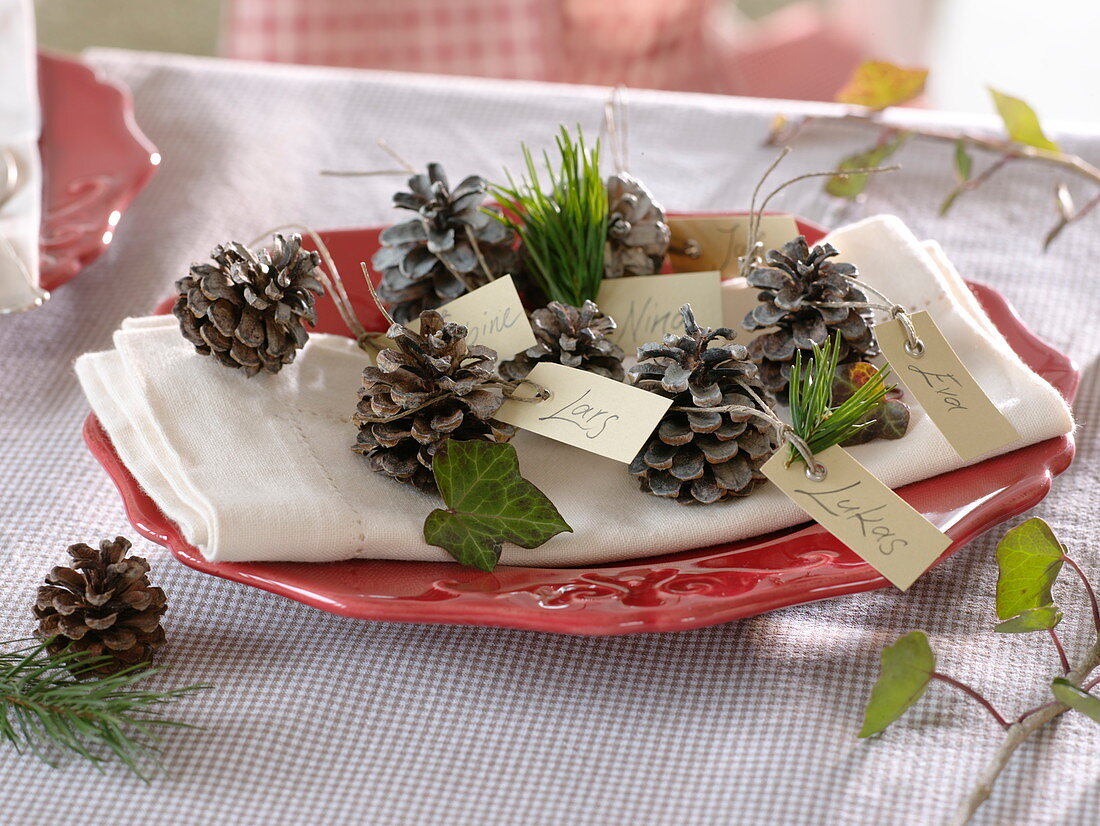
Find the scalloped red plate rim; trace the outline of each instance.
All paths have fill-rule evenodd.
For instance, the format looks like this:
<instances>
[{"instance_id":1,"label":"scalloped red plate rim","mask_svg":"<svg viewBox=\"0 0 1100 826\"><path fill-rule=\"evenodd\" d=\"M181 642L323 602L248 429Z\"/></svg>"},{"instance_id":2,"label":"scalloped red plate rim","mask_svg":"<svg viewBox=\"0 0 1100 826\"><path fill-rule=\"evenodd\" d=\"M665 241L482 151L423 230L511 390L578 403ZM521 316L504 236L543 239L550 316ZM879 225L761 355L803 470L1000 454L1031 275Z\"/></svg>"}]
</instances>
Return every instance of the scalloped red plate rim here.
<instances>
[{"instance_id":1,"label":"scalloped red plate rim","mask_svg":"<svg viewBox=\"0 0 1100 826\"><path fill-rule=\"evenodd\" d=\"M206 561L136 483L93 414L88 415L83 432L86 444L117 485L129 520L142 536L166 547L181 562L200 571L269 591L331 613L367 620L480 625L583 635L607 635L691 629L742 618L793 605L885 587L890 584L815 523L751 539L669 555L575 568L500 567L488 574L448 563L353 560L325 563L213 563ZM953 541L941 562L978 535L1036 505L1049 491L1053 477L1068 468L1075 451L1071 435L1049 440L899 489L898 493L946 531ZM1004 298L989 286L967 282L981 304L1021 357L1072 402L1080 380L1074 363L1030 332ZM321 232L331 247L377 235L378 229ZM821 237L823 231L800 218L800 227L811 241Z\"/></svg>"}]
</instances>

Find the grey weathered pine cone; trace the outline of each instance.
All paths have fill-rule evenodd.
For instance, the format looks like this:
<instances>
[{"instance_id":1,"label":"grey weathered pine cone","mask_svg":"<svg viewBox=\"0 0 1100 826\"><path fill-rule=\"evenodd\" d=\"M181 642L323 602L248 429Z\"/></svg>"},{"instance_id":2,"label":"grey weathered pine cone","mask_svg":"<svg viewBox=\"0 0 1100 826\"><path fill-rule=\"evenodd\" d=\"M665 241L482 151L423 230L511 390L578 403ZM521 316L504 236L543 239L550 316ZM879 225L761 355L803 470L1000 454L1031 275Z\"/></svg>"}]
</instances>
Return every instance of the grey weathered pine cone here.
<instances>
[{"instance_id":1,"label":"grey weathered pine cone","mask_svg":"<svg viewBox=\"0 0 1100 826\"><path fill-rule=\"evenodd\" d=\"M852 303L867 303L867 295L849 280L859 274L854 264L831 261L839 252L828 243L809 248L802 235L781 247L766 254L766 266L753 269L747 277L748 284L759 289L760 304L746 315L742 325L748 330L770 329L771 331L754 339L749 346L750 357L761 366L761 379L767 390L778 395L786 395L790 368L797 350L811 351L814 344L820 346L838 330L842 336L840 364L869 360L879 352L872 328L872 315L869 308L828 307L821 304Z\"/></svg>"},{"instance_id":2,"label":"grey weathered pine cone","mask_svg":"<svg viewBox=\"0 0 1100 826\"><path fill-rule=\"evenodd\" d=\"M600 311L595 302L587 301L579 308L552 301L546 307L534 310L529 317L537 343L510 360L501 363L499 369L502 377L509 380L525 379L537 363L546 361L580 369L620 381L624 378L624 350L607 337L616 329L614 319Z\"/></svg>"},{"instance_id":3,"label":"grey weathered pine cone","mask_svg":"<svg viewBox=\"0 0 1100 826\"><path fill-rule=\"evenodd\" d=\"M192 264L188 275L175 283L179 296L173 307L173 313L179 321L181 332L200 354L213 356L219 363L253 376L261 371L275 373L295 359L296 353L309 339L304 323L316 324L316 297L324 294L323 285L315 275L321 260L317 252L302 250L300 235L286 236L276 234L271 248L256 252L235 241L215 247L212 253L213 263Z\"/></svg>"},{"instance_id":4,"label":"grey weathered pine cone","mask_svg":"<svg viewBox=\"0 0 1100 826\"><path fill-rule=\"evenodd\" d=\"M151 662L156 649L167 641L159 619L166 612L167 602L163 590L151 585L148 578L149 565L144 558L126 556L132 544L123 537L103 541L97 550L81 542L67 548L74 562L71 567L58 566L53 568L38 591L34 612L39 622L35 635L44 640L51 639L46 649L53 655L65 649L90 656L111 658L90 669L88 673L107 675L137 664Z\"/></svg>"},{"instance_id":5,"label":"grey weathered pine cone","mask_svg":"<svg viewBox=\"0 0 1100 826\"><path fill-rule=\"evenodd\" d=\"M663 207L654 200L653 196L644 184L625 172L609 176L606 185L609 203L608 239L605 248L605 277L612 278L655 274L660 271L669 247L671 233Z\"/></svg>"},{"instance_id":6,"label":"grey weathered pine cone","mask_svg":"<svg viewBox=\"0 0 1100 826\"><path fill-rule=\"evenodd\" d=\"M467 327L446 321L434 309L421 312L419 333L395 323L388 332L396 347L380 351L375 365L365 368L358 406L353 418L360 431L352 449L368 458L371 469L430 494L438 491L431 465L435 454L448 439L505 442L514 435L514 427L492 419L504 398L494 387L495 351L487 347L466 344Z\"/></svg>"},{"instance_id":7,"label":"grey weathered pine cone","mask_svg":"<svg viewBox=\"0 0 1100 826\"><path fill-rule=\"evenodd\" d=\"M674 400L652 436L630 464L629 472L640 479L641 490L685 504L713 504L733 497L748 495L764 477L759 468L777 450L777 432L771 421L748 412L721 410L729 405L764 411L763 407L745 387L766 403L763 387L745 346L732 343L734 333L726 328L699 327L688 304L681 309L685 325L685 334L668 333L661 342L646 344L638 349L638 363L628 371L629 383Z\"/></svg>"},{"instance_id":8,"label":"grey weathered pine cone","mask_svg":"<svg viewBox=\"0 0 1100 826\"><path fill-rule=\"evenodd\" d=\"M430 163L425 174L417 174L408 179L409 191L396 193L392 198L396 207L417 213L414 217L385 229L380 236L381 247L372 258L373 267L382 273L379 296L391 304L390 311L396 322L405 323L418 317L422 310L436 308L515 269L519 257L513 249L515 233L490 213L499 211L485 206L487 183L481 176L468 176L451 191L441 164ZM491 271L486 272L477 252Z\"/></svg>"}]
</instances>

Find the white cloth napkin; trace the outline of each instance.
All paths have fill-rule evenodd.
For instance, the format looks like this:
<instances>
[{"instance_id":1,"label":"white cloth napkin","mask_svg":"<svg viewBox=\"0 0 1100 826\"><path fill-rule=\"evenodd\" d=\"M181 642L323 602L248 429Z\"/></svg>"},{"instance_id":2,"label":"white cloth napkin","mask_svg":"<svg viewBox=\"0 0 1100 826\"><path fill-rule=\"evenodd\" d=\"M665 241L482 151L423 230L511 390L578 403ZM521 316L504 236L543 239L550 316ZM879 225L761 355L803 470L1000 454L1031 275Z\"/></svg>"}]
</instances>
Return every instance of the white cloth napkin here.
<instances>
[{"instance_id":1,"label":"white cloth napkin","mask_svg":"<svg viewBox=\"0 0 1100 826\"><path fill-rule=\"evenodd\" d=\"M127 320L114 337L115 350L82 356L75 366L85 392L126 466L167 515L179 523L186 537L212 561L298 560L327 561L357 557L436 561L448 559L447 553L422 542L422 523L438 501L369 471L364 460L349 449L356 436L350 418L366 357L347 338L315 334L294 363L277 375L249 379L194 354L169 317ZM551 566L598 563L681 550L749 537L806 521L806 515L770 485L747 498L707 507L688 507L641 493L623 465L525 432L515 438L523 473L553 500L574 530L532 550L505 546L504 563ZM1072 431L1072 415L1058 393L1014 356L935 243L922 245L897 217L888 216L869 219L833 233L829 239L866 281L913 310L927 309L974 375L1021 435L1019 447ZM964 465L921 409L914 407L910 431L903 440L857 446L851 452L887 484L896 487Z\"/></svg>"},{"instance_id":2,"label":"white cloth napkin","mask_svg":"<svg viewBox=\"0 0 1100 826\"><path fill-rule=\"evenodd\" d=\"M32 0L0 0L0 105L0 151L6 149L13 152L19 168L19 180L14 196L0 204L0 312L25 309L39 302L39 251L38 247L42 181L37 143L40 131L40 113L36 65L36 41ZM4 187L0 178L0 199ZM0 164L0 177L5 167Z\"/></svg>"}]
</instances>

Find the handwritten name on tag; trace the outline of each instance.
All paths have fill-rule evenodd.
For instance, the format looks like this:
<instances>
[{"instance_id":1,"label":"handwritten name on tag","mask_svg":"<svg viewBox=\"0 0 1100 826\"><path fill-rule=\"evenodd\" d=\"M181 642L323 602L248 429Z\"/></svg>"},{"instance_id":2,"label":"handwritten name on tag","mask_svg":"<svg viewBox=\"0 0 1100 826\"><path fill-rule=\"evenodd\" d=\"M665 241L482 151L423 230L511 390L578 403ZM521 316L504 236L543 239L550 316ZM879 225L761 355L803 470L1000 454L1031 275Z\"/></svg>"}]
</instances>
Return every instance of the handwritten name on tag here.
<instances>
[{"instance_id":1,"label":"handwritten name on tag","mask_svg":"<svg viewBox=\"0 0 1100 826\"><path fill-rule=\"evenodd\" d=\"M893 374L917 400L936 426L963 460L968 461L1018 441L1020 437L1017 431L992 402L960 360L927 311L920 311L909 316L914 328L925 349L918 357L905 350L907 340L901 321L893 320L877 324L874 329L880 348L891 366Z\"/></svg>"},{"instance_id":2,"label":"handwritten name on tag","mask_svg":"<svg viewBox=\"0 0 1100 826\"><path fill-rule=\"evenodd\" d=\"M554 363L538 363L528 376L529 381L551 391L551 399L537 403L506 401L494 416L498 420L617 461L629 463L645 443L673 400L598 375ZM531 397L536 392L528 385L522 385L516 392L516 396Z\"/></svg>"},{"instance_id":3,"label":"handwritten name on tag","mask_svg":"<svg viewBox=\"0 0 1100 826\"><path fill-rule=\"evenodd\" d=\"M738 274L738 258L745 254L749 222L749 214L736 214L693 217L670 217L668 223L671 231L670 260L674 271L681 272L717 269L724 279ZM771 215L761 217L760 238L766 250L780 247L800 234L794 218L788 215ZM699 251L698 257L689 257L682 252L690 240Z\"/></svg>"},{"instance_id":4,"label":"handwritten name on tag","mask_svg":"<svg viewBox=\"0 0 1100 826\"><path fill-rule=\"evenodd\" d=\"M675 331L682 332L684 328L679 308L685 303L690 303L700 326L723 327L722 296L719 272L715 271L608 279L603 281L598 294L597 303L602 311L614 319L618 328L610 337L632 356L634 349L646 343L661 340L664 334Z\"/></svg>"},{"instance_id":5,"label":"handwritten name on tag","mask_svg":"<svg viewBox=\"0 0 1100 826\"><path fill-rule=\"evenodd\" d=\"M941 556L951 544L951 540L860 464L843 448L833 446L814 457L828 469L825 478L819 481L810 480L805 473L806 465L798 461L785 468L788 451L782 447L762 468L762 472L787 496L838 539L897 587L904 591Z\"/></svg>"},{"instance_id":6,"label":"handwritten name on tag","mask_svg":"<svg viewBox=\"0 0 1100 826\"><path fill-rule=\"evenodd\" d=\"M438 308L439 312L445 320L466 326L469 332L466 340L468 345L483 345L496 350L500 360L510 359L516 354L536 344L536 340L511 276L506 275L491 282ZM415 331L419 331L419 319L407 325Z\"/></svg>"}]
</instances>

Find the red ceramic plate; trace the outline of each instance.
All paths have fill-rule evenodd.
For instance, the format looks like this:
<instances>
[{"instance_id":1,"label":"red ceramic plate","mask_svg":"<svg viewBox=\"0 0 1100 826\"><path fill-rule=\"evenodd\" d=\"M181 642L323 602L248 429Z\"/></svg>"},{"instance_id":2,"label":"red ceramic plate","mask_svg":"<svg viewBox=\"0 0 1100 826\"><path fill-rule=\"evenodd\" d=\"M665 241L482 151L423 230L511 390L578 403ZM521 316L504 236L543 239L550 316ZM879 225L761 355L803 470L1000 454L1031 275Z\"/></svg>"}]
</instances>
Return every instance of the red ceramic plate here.
<instances>
[{"instance_id":1,"label":"red ceramic plate","mask_svg":"<svg viewBox=\"0 0 1100 826\"><path fill-rule=\"evenodd\" d=\"M181 562L201 571L264 589L333 613L370 620L487 625L566 633L604 635L689 629L755 615L778 608L887 586L888 582L822 528L814 523L743 541L670 555L580 568L542 568L501 566L488 574L454 564L358 560L333 563L208 563L180 534L122 465L99 422L90 414L83 429L86 443L119 487L130 522L143 536L167 547ZM906 486L897 492L954 539L943 559L985 531L1037 504L1049 490L1053 476L1066 469L1075 453L1072 438L1063 437L1039 443L977 465ZM1022 359L1072 401L1080 377L1073 363L1031 334L1004 299L988 286L970 284L980 303ZM368 260L377 246L377 229L322 233L341 271L348 275L348 287L368 329L381 329L381 319L370 303L361 279L353 278L360 260ZM330 301L319 312L320 331L346 333ZM821 230L799 222L810 241L821 238Z\"/></svg>"},{"instance_id":2,"label":"red ceramic plate","mask_svg":"<svg viewBox=\"0 0 1100 826\"><path fill-rule=\"evenodd\" d=\"M134 123L132 101L127 91L98 77L90 67L76 60L40 52L38 60L39 85L43 120L39 146L44 172L43 209L40 243L41 287L50 291L69 281L105 250L124 211L153 174L161 156Z\"/></svg>"}]
</instances>

